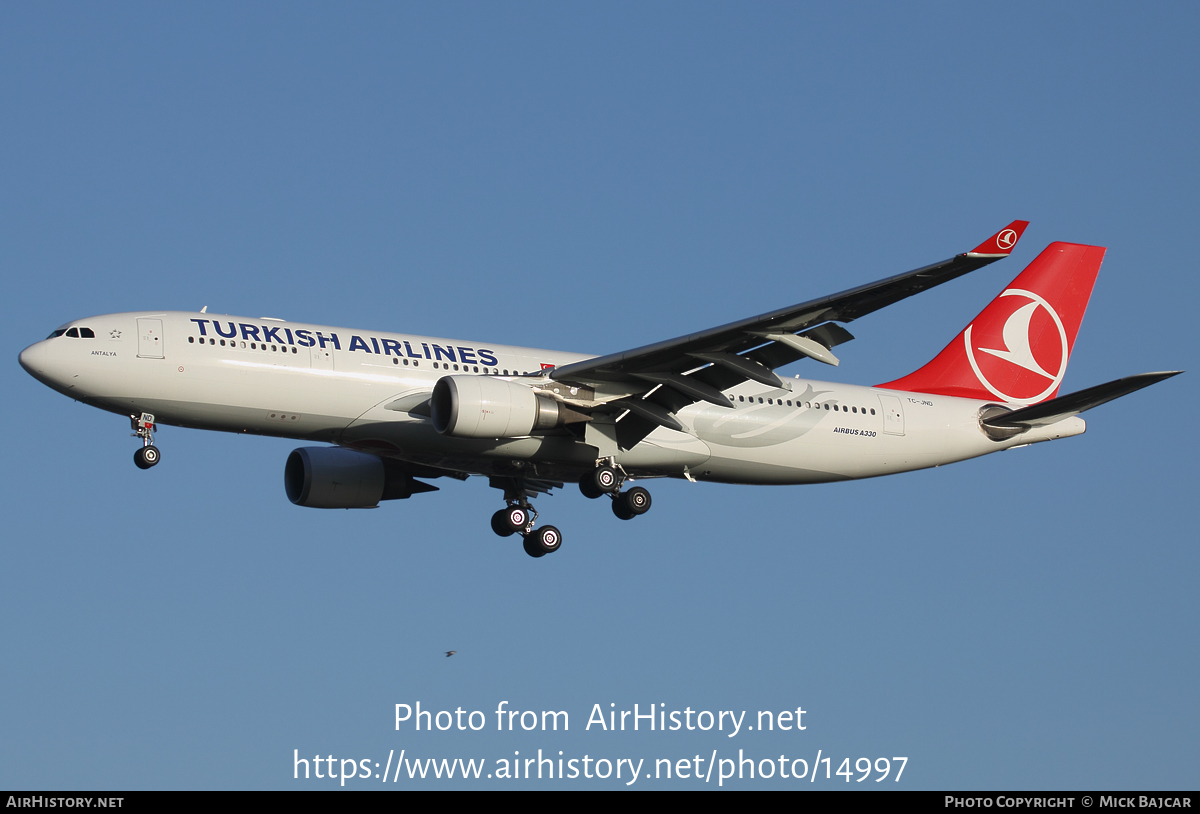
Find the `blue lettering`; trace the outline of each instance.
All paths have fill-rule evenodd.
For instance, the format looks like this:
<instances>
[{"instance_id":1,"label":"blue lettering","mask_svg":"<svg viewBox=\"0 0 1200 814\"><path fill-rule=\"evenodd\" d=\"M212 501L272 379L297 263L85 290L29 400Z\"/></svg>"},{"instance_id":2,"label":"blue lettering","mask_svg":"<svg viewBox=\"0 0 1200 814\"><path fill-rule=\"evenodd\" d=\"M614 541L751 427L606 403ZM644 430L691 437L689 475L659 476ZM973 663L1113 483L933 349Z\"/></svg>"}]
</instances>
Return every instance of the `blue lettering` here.
<instances>
[{"instance_id":1,"label":"blue lettering","mask_svg":"<svg viewBox=\"0 0 1200 814\"><path fill-rule=\"evenodd\" d=\"M407 341L405 341L404 344L408 357L413 358L421 358L419 354L414 353L411 344Z\"/></svg>"},{"instance_id":2,"label":"blue lettering","mask_svg":"<svg viewBox=\"0 0 1200 814\"><path fill-rule=\"evenodd\" d=\"M229 322L230 332L226 333L222 330L220 322L214 320L212 323L218 335L222 337L229 338L236 337L237 333L236 325L232 322Z\"/></svg>"},{"instance_id":3,"label":"blue lettering","mask_svg":"<svg viewBox=\"0 0 1200 814\"><path fill-rule=\"evenodd\" d=\"M353 335L349 347L349 351L362 350L368 353L372 352L370 347L357 335Z\"/></svg>"},{"instance_id":4,"label":"blue lettering","mask_svg":"<svg viewBox=\"0 0 1200 814\"><path fill-rule=\"evenodd\" d=\"M249 340L260 341L258 334L258 327L253 325L239 324L242 334L242 340Z\"/></svg>"},{"instance_id":5,"label":"blue lettering","mask_svg":"<svg viewBox=\"0 0 1200 814\"><path fill-rule=\"evenodd\" d=\"M421 343L424 350L425 358L428 359L434 358L430 355L429 346L427 343Z\"/></svg>"},{"instance_id":6,"label":"blue lettering","mask_svg":"<svg viewBox=\"0 0 1200 814\"><path fill-rule=\"evenodd\" d=\"M374 353L378 354L381 352L378 340L374 337L371 338L372 345L374 349Z\"/></svg>"},{"instance_id":7,"label":"blue lettering","mask_svg":"<svg viewBox=\"0 0 1200 814\"><path fill-rule=\"evenodd\" d=\"M292 345L296 344L291 331L289 328L284 328L288 343Z\"/></svg>"},{"instance_id":8,"label":"blue lettering","mask_svg":"<svg viewBox=\"0 0 1200 814\"><path fill-rule=\"evenodd\" d=\"M305 329L298 329L296 332L297 341L300 346L311 347L316 344L316 340L312 336L311 332Z\"/></svg>"},{"instance_id":9,"label":"blue lettering","mask_svg":"<svg viewBox=\"0 0 1200 814\"><path fill-rule=\"evenodd\" d=\"M479 349L478 352L480 358L480 362L487 365L494 366L498 365L498 360L490 350Z\"/></svg>"},{"instance_id":10,"label":"blue lettering","mask_svg":"<svg viewBox=\"0 0 1200 814\"><path fill-rule=\"evenodd\" d=\"M464 363L473 363L477 362L475 354L470 348L458 347L460 361ZM468 358L469 355L472 358Z\"/></svg>"},{"instance_id":11,"label":"blue lettering","mask_svg":"<svg viewBox=\"0 0 1200 814\"><path fill-rule=\"evenodd\" d=\"M191 319L192 322L196 323L199 327L200 332L200 336L206 336L206 325L209 321L205 319Z\"/></svg>"},{"instance_id":12,"label":"blue lettering","mask_svg":"<svg viewBox=\"0 0 1200 814\"><path fill-rule=\"evenodd\" d=\"M263 342L274 342L279 344L283 343L279 336L278 332L281 328L263 326Z\"/></svg>"},{"instance_id":13,"label":"blue lettering","mask_svg":"<svg viewBox=\"0 0 1200 814\"><path fill-rule=\"evenodd\" d=\"M330 337L325 337L320 331L316 331L316 335L322 349L325 348L326 344L331 342L333 344L334 348L340 350L340 343L336 334L337 333L331 333Z\"/></svg>"},{"instance_id":14,"label":"blue lettering","mask_svg":"<svg viewBox=\"0 0 1200 814\"><path fill-rule=\"evenodd\" d=\"M392 339L384 338L382 341L384 353L386 355L390 355L394 352L396 356L402 356L400 344L398 341Z\"/></svg>"},{"instance_id":15,"label":"blue lettering","mask_svg":"<svg viewBox=\"0 0 1200 814\"><path fill-rule=\"evenodd\" d=\"M435 343L432 344L435 359L448 359L451 361L457 361L452 348L443 348Z\"/></svg>"}]
</instances>

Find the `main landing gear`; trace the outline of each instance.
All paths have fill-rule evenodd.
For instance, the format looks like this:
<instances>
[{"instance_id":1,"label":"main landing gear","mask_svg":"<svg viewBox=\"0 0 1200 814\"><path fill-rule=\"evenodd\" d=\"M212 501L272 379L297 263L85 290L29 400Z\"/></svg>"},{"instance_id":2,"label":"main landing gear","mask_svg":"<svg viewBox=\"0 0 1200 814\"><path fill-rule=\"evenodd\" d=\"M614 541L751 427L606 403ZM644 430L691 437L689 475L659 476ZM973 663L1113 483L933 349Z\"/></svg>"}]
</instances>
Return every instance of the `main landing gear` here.
<instances>
[{"instance_id":1,"label":"main landing gear","mask_svg":"<svg viewBox=\"0 0 1200 814\"><path fill-rule=\"evenodd\" d=\"M143 446L135 451L134 458L135 465L141 469L149 469L160 462L160 452L153 444L153 433L155 429L154 416L148 413L143 413L139 416L131 416L131 424L134 431L133 436L142 439Z\"/></svg>"},{"instance_id":2,"label":"main landing gear","mask_svg":"<svg viewBox=\"0 0 1200 814\"><path fill-rule=\"evenodd\" d=\"M524 483L517 481L510 486L505 486L505 498L509 505L495 513L491 519L492 530L498 535L504 537L520 534L523 538L523 548L530 557L538 558L556 551L561 547L562 537L561 533L556 527L549 525L534 529L538 513L529 502Z\"/></svg>"},{"instance_id":3,"label":"main landing gear","mask_svg":"<svg viewBox=\"0 0 1200 814\"><path fill-rule=\"evenodd\" d=\"M621 488L627 477L618 465L614 465L606 461L602 462L591 472L581 478L579 484L582 494L592 500L606 494L611 495L613 513L622 520L629 520L648 511L651 506L651 497L649 491L641 487L634 487L622 493Z\"/></svg>"}]
</instances>

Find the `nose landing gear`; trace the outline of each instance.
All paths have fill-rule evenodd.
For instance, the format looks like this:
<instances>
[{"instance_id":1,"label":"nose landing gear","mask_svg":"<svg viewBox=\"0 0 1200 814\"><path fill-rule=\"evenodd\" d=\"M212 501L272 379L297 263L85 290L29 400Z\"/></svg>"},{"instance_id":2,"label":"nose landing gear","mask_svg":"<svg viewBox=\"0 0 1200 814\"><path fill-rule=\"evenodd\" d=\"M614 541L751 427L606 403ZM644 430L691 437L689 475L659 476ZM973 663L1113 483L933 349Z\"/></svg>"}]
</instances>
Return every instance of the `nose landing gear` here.
<instances>
[{"instance_id":1,"label":"nose landing gear","mask_svg":"<svg viewBox=\"0 0 1200 814\"><path fill-rule=\"evenodd\" d=\"M135 451L134 462L137 467L144 470L155 466L160 460L160 452L153 444L153 433L155 429L154 416L148 413L143 413L139 416L131 416L131 426L134 431L133 436L142 439L143 446Z\"/></svg>"}]
</instances>

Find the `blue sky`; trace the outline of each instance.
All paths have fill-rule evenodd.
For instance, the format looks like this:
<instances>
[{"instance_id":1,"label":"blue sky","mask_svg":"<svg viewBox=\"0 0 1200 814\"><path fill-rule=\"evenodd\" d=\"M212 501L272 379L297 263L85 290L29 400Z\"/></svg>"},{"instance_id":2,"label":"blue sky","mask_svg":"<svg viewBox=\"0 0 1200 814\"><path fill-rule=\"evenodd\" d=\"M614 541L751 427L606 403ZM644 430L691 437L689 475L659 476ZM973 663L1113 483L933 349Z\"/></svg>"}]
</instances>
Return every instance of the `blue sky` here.
<instances>
[{"instance_id":1,"label":"blue sky","mask_svg":"<svg viewBox=\"0 0 1200 814\"><path fill-rule=\"evenodd\" d=\"M48 391L16 365L18 351L70 318L141 309L199 310L600 353L637 346L867 282L963 252L1015 217L1033 222L1013 258L854 323L838 369L784 371L867 384L893 379L927 362L1051 240L1109 246L1063 389L1067 392L1141 371L1196 368L1194 234L1198 211L1196 6L1188 4L354 4L208 4L192 7L118 3L0 7L0 305L8 450L0 467L5 535L0 581L0 786L40 788L326 788L330 781L293 781L293 755L496 759L562 750L566 758L798 757L909 757L899 788L1196 788L1200 742L1197 692L1194 371L1090 413L1087 435L896 478L812 487L763 488L656 482L652 512L627 524L571 488L538 501L544 518L565 531L562 552L535 562L487 528L500 496L477 478L372 511L310 511L290 505L280 483L291 442L163 428L163 465L135 470L126 422ZM805 732L585 732L592 705L637 705L684 710L806 710ZM489 713L483 732L395 732L394 704ZM495 732L498 702L523 710L568 710L570 732ZM610 780L492 781L503 787L623 787ZM739 787L797 787L775 776Z\"/></svg>"}]
</instances>

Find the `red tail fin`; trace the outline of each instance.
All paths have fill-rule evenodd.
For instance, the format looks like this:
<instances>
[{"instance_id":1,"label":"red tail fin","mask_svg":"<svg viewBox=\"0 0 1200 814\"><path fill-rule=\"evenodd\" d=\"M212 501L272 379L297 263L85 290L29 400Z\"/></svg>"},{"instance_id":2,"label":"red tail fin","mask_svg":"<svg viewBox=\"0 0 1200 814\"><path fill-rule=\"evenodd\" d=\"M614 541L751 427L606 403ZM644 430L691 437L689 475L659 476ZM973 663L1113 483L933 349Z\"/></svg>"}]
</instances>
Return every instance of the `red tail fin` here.
<instances>
[{"instance_id":1,"label":"red tail fin","mask_svg":"<svg viewBox=\"0 0 1200 814\"><path fill-rule=\"evenodd\" d=\"M931 362L906 377L877 386L898 390L1025 404L1035 403L1054 397L1061 383L1106 248L1065 243L1052 243Z\"/></svg>"}]
</instances>

